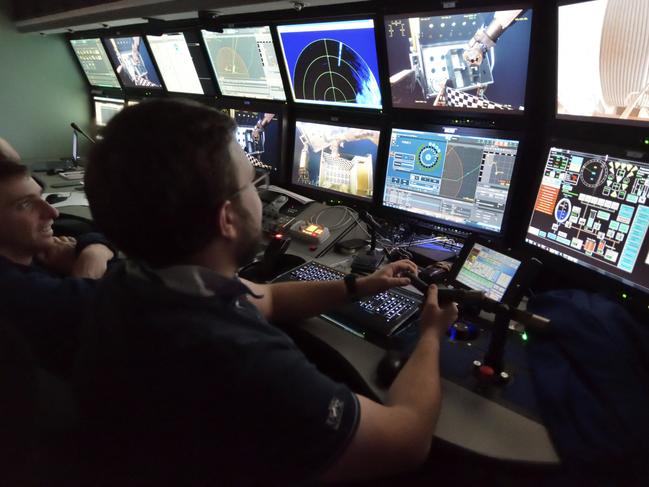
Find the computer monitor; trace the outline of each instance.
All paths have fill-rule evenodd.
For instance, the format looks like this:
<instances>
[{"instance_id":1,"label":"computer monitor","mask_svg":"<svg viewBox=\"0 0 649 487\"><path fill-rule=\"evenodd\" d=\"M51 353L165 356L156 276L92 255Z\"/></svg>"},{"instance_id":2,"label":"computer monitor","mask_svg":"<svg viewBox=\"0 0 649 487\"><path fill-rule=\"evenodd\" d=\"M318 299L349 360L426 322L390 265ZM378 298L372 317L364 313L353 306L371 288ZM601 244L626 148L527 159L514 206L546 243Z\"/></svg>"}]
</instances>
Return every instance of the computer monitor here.
<instances>
[{"instance_id":1,"label":"computer monitor","mask_svg":"<svg viewBox=\"0 0 649 487\"><path fill-rule=\"evenodd\" d=\"M281 114L266 112L258 112L229 108L220 108L224 112L237 122L236 140L246 153L254 157L264 165L271 172L271 176L278 173L280 169L281 145L281 129L282 125Z\"/></svg>"},{"instance_id":2,"label":"computer monitor","mask_svg":"<svg viewBox=\"0 0 649 487\"><path fill-rule=\"evenodd\" d=\"M526 237L527 242L548 252L649 293L649 240L646 235L649 224L649 161L615 157L602 151L594 152L569 149L566 144L550 148Z\"/></svg>"},{"instance_id":3,"label":"computer monitor","mask_svg":"<svg viewBox=\"0 0 649 487\"><path fill-rule=\"evenodd\" d=\"M295 101L300 102L327 105L380 109L382 105L373 19L277 26L284 61L288 71L291 91Z\"/></svg>"},{"instance_id":4,"label":"computer monitor","mask_svg":"<svg viewBox=\"0 0 649 487\"><path fill-rule=\"evenodd\" d=\"M296 123L292 173L292 183L297 185L332 194L343 195L358 199L371 200L373 196L374 179L380 131L364 127L323 123L297 119Z\"/></svg>"},{"instance_id":5,"label":"computer monitor","mask_svg":"<svg viewBox=\"0 0 649 487\"><path fill-rule=\"evenodd\" d=\"M104 48L99 38L94 38L90 39L74 39L70 40L71 45L76 56L87 78L90 85L94 87L121 88L119 82Z\"/></svg>"},{"instance_id":6,"label":"computer monitor","mask_svg":"<svg viewBox=\"0 0 649 487\"><path fill-rule=\"evenodd\" d=\"M139 36L108 38L104 39L107 51L112 61L116 71L122 83L125 88L140 88L154 90L161 90L162 86L143 38Z\"/></svg>"},{"instance_id":7,"label":"computer monitor","mask_svg":"<svg viewBox=\"0 0 649 487\"><path fill-rule=\"evenodd\" d=\"M510 286L521 264L519 260L515 259L479 243L474 243L455 278L454 281L470 289L484 291L487 297L498 301L502 301Z\"/></svg>"},{"instance_id":8,"label":"computer monitor","mask_svg":"<svg viewBox=\"0 0 649 487\"><path fill-rule=\"evenodd\" d=\"M557 93L557 118L574 118L593 121L646 125L649 121L649 59L646 55L649 44L646 27L649 23L649 9L646 0L620 2L604 0L597 0L559 6Z\"/></svg>"},{"instance_id":9,"label":"computer monitor","mask_svg":"<svg viewBox=\"0 0 649 487\"><path fill-rule=\"evenodd\" d=\"M286 97L272 38L269 26L243 28L224 28L222 32L214 32L206 30L201 31L207 50L221 93L226 96L285 101Z\"/></svg>"},{"instance_id":10,"label":"computer monitor","mask_svg":"<svg viewBox=\"0 0 649 487\"><path fill-rule=\"evenodd\" d=\"M509 192L515 165L519 141L492 130L451 127L430 127L427 131L392 128L391 134L383 199L383 206L401 210L415 217L432 219L455 226L488 233L501 233L509 198Z\"/></svg>"},{"instance_id":11,"label":"computer monitor","mask_svg":"<svg viewBox=\"0 0 649 487\"><path fill-rule=\"evenodd\" d=\"M522 113L524 109L532 17L531 9L465 12L460 14L446 13L424 13L417 15L391 15L385 17L385 31L392 103L394 107L459 111L480 111Z\"/></svg>"},{"instance_id":12,"label":"computer monitor","mask_svg":"<svg viewBox=\"0 0 649 487\"><path fill-rule=\"evenodd\" d=\"M96 125L100 127L107 125L111 118L121 111L125 105L125 100L120 99L101 97L94 97L95 121Z\"/></svg>"},{"instance_id":13,"label":"computer monitor","mask_svg":"<svg viewBox=\"0 0 649 487\"><path fill-rule=\"evenodd\" d=\"M153 55L165 84L167 91L180 93L201 94L205 94L187 42L183 33L170 33L157 36L149 35L147 38Z\"/></svg>"}]
</instances>

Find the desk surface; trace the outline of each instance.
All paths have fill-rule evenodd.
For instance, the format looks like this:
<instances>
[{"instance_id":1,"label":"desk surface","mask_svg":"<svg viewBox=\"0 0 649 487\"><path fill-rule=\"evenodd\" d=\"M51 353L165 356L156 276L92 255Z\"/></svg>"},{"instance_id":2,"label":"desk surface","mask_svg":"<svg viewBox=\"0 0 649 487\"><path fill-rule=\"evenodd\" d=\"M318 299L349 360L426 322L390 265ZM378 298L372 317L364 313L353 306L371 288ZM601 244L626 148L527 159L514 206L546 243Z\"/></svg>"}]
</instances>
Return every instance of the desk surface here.
<instances>
[{"instance_id":1,"label":"desk surface","mask_svg":"<svg viewBox=\"0 0 649 487\"><path fill-rule=\"evenodd\" d=\"M559 460L545 427L539 423L448 380L442 379L442 409L435 435L451 444L477 454L499 460L546 465L557 465ZM304 330L338 352L354 369L377 398L386 399L387 390L377 385L376 372L378 363L385 353L385 350L345 331L322 318L312 318L304 322ZM65 188L52 188L52 184L59 184L65 182L61 177L38 172L35 176L45 184L44 193L77 191L78 183ZM70 205L63 201L56 205L61 213L91 219L88 206L76 204ZM352 257L330 252L318 258L323 264L336 267L347 267ZM77 203L76 199L71 198L69 203ZM362 230L358 236L364 236Z\"/></svg>"}]
</instances>

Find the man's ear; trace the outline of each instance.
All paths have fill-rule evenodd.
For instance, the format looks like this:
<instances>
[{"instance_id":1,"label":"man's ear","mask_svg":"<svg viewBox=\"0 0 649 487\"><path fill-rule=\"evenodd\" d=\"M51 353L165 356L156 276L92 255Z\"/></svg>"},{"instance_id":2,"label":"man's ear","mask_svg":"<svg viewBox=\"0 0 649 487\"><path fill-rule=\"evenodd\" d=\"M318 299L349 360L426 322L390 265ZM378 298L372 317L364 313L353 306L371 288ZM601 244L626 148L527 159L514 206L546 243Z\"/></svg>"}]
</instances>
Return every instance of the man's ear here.
<instances>
[{"instance_id":1,"label":"man's ear","mask_svg":"<svg viewBox=\"0 0 649 487\"><path fill-rule=\"evenodd\" d=\"M219 232L222 237L229 239L235 239L237 235L237 231L235 223L236 219L237 219L234 207L231 201L228 200L219 208L218 217Z\"/></svg>"}]
</instances>

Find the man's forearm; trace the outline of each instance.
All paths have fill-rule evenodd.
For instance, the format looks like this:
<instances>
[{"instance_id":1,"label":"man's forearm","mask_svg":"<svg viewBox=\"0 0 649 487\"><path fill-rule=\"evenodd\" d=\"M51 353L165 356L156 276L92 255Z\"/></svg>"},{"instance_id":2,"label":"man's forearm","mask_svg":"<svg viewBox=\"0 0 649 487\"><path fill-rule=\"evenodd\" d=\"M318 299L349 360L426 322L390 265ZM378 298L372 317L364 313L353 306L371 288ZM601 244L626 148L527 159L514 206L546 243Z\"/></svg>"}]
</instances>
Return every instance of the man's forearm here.
<instances>
[{"instance_id":1,"label":"man's forearm","mask_svg":"<svg viewBox=\"0 0 649 487\"><path fill-rule=\"evenodd\" d=\"M421 429L424 438L432 438L441 407L441 390L439 366L439 351L440 345L439 332L432 328L424 331L414 351L388 391L388 400L386 405L408 409L416 416L417 423Z\"/></svg>"}]
</instances>

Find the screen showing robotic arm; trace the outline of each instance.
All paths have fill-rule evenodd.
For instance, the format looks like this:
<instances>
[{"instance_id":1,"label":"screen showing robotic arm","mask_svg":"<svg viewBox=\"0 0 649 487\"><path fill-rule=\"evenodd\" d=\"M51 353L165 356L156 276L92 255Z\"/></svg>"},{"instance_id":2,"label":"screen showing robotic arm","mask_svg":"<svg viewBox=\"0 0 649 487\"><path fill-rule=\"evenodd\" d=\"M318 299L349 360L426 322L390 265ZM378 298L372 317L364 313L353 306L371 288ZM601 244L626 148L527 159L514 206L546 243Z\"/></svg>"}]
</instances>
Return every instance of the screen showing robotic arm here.
<instances>
[{"instance_id":1,"label":"screen showing robotic arm","mask_svg":"<svg viewBox=\"0 0 649 487\"><path fill-rule=\"evenodd\" d=\"M380 132L376 130L303 121L297 120L296 127L292 183L331 193L336 193L370 200L373 195L374 176Z\"/></svg>"},{"instance_id":2,"label":"screen showing robotic arm","mask_svg":"<svg viewBox=\"0 0 649 487\"><path fill-rule=\"evenodd\" d=\"M524 106L532 15L531 10L514 10L468 13L442 16L423 15L418 17L388 16L385 21L390 82L394 107L434 109L491 110L522 111Z\"/></svg>"}]
</instances>

